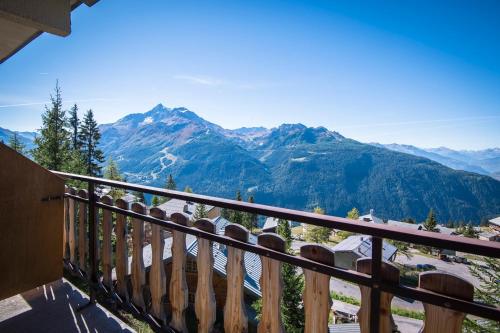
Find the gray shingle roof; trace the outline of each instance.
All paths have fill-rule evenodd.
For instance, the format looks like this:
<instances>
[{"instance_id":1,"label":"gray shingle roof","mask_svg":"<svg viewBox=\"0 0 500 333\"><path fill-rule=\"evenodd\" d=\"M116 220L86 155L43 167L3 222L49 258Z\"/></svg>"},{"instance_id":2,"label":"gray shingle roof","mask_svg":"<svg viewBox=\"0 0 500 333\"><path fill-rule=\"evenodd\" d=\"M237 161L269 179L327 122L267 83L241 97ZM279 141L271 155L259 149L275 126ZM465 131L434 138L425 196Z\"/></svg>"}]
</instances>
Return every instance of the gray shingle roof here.
<instances>
[{"instance_id":1,"label":"gray shingle roof","mask_svg":"<svg viewBox=\"0 0 500 333\"><path fill-rule=\"evenodd\" d=\"M259 255L249 252L245 252L244 256L245 274L244 286L249 292L255 296L261 297L261 294L259 281L261 274L261 263ZM214 264L214 270L221 275L226 276L227 250L224 245L214 242L213 246ZM197 239L194 235L186 234L186 247L189 256L196 258L198 249ZM143 256L145 268L152 264L152 249L150 244L143 247ZM221 217L219 217L213 220L216 226L216 232L223 235L225 227L231 222ZM164 239L164 245L163 260L171 260L172 252L171 254L172 237ZM258 238L254 235L250 234L249 243L256 244ZM129 272L132 258L129 256Z\"/></svg>"},{"instance_id":2,"label":"gray shingle roof","mask_svg":"<svg viewBox=\"0 0 500 333\"><path fill-rule=\"evenodd\" d=\"M349 323L345 324L341 324L329 325L328 330L329 333L360 333L360 328L359 323Z\"/></svg>"},{"instance_id":3,"label":"gray shingle roof","mask_svg":"<svg viewBox=\"0 0 500 333\"><path fill-rule=\"evenodd\" d=\"M267 217L264 224L262 228L264 230L273 228L277 227L278 221L278 219L273 217Z\"/></svg>"},{"instance_id":4,"label":"gray shingle roof","mask_svg":"<svg viewBox=\"0 0 500 333\"><path fill-rule=\"evenodd\" d=\"M158 208L164 209L168 218L174 213L180 213L184 212L190 216L193 216L198 205L197 203L189 202L183 200L177 199L171 199L164 203L159 205ZM207 212L213 209L215 206L205 205L205 207Z\"/></svg>"},{"instance_id":5,"label":"gray shingle roof","mask_svg":"<svg viewBox=\"0 0 500 333\"><path fill-rule=\"evenodd\" d=\"M488 221L492 224L500 227L500 216L493 219L491 219Z\"/></svg>"}]
</instances>

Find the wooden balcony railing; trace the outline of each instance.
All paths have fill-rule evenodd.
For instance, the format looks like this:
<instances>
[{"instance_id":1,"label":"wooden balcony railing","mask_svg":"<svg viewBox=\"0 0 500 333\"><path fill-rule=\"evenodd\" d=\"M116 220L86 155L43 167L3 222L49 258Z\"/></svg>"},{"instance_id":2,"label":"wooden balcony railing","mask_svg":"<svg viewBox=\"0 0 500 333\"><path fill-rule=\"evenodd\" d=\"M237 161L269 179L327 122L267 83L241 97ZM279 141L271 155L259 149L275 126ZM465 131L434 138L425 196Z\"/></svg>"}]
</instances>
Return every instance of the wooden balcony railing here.
<instances>
[{"instance_id":1,"label":"wooden balcony railing","mask_svg":"<svg viewBox=\"0 0 500 333\"><path fill-rule=\"evenodd\" d=\"M305 333L327 332L331 304L330 293L330 276L359 284L361 291L361 306L358 314L361 332L392 332L391 301L394 295L423 302L425 313L423 332L460 332L465 315L469 314L493 320L500 320L500 309L496 306L474 302L474 286L462 278L442 272L426 272L420 274L417 289L399 283L399 271L394 265L382 261L382 238L471 253L500 259L500 243L451 236L423 231L410 231L391 226L355 222L348 219L163 189L59 172L53 172L63 177L88 183L88 190L68 189L65 197L66 219L64 230L64 259L76 270L89 278L92 303L98 290L103 290L121 305L146 319L156 331L174 330L187 333L186 312L188 305L188 289L186 281L186 234L195 235L198 241L197 269L198 273L194 307L199 332L212 332L216 318L216 304L212 280L214 259L212 250L212 241L227 245L227 293L224 312L224 332L246 332L248 329L243 297L244 272L243 257L245 250L261 256L262 270L260 284L262 295L262 314L257 332L284 332L280 312L282 289L281 272L283 262L302 267L305 278L305 288L303 297L305 313ZM268 216L364 234L372 237L372 258L358 259L356 271L335 268L334 253L327 247L315 243L300 247L300 257L285 252L285 242L279 235L266 233L259 236L256 245L248 242L249 232L242 226L233 224L226 226L224 235L216 234L213 222L206 219L197 220L191 227L188 216L179 212L168 216L159 208L148 209L141 203L128 203L120 199L115 201L109 196L98 197L94 191L97 185L114 187ZM149 277L150 305L145 303L146 273L143 260L144 230L145 223L151 223L152 262ZM172 235L172 270L168 287L163 262L164 233L167 229ZM132 227L132 260L129 271L127 242L129 219ZM116 238L116 249L113 255L111 245L113 230ZM113 256L115 260L116 284L112 282ZM130 295L126 279L130 274L132 287ZM170 306L169 314L166 307L167 287ZM117 215L113 229L112 212ZM102 230L100 242L98 235L99 226Z\"/></svg>"}]
</instances>

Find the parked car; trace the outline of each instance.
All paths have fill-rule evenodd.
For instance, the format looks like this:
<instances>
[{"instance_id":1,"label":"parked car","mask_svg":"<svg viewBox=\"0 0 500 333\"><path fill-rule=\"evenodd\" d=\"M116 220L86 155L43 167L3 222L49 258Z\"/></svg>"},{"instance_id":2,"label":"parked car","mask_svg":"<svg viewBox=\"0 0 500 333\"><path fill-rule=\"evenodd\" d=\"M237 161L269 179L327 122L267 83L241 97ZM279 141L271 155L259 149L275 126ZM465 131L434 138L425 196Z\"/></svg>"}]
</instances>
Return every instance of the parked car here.
<instances>
[{"instance_id":1,"label":"parked car","mask_svg":"<svg viewBox=\"0 0 500 333\"><path fill-rule=\"evenodd\" d=\"M417 270L428 271L428 270L432 270L436 269L436 267L430 264L417 264L416 266Z\"/></svg>"}]
</instances>

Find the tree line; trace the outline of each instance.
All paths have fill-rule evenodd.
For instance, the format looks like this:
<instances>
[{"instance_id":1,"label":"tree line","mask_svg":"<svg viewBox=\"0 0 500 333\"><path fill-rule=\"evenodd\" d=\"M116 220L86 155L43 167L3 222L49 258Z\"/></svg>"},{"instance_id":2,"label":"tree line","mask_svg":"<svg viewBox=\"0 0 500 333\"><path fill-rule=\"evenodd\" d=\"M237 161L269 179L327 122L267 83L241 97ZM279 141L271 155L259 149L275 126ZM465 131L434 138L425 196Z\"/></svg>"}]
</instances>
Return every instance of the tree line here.
<instances>
[{"instance_id":1,"label":"tree line","mask_svg":"<svg viewBox=\"0 0 500 333\"><path fill-rule=\"evenodd\" d=\"M102 164L104 160L104 154L98 147L101 136L92 109L86 111L82 121L78 117L78 107L75 103L69 111L64 110L60 87L57 81L54 91L50 96L50 105L46 105L42 117L42 125L34 139L34 148L28 152L16 132L9 140L9 146L22 154L30 154L37 163L50 170L70 172L92 176L102 176Z\"/></svg>"}]
</instances>

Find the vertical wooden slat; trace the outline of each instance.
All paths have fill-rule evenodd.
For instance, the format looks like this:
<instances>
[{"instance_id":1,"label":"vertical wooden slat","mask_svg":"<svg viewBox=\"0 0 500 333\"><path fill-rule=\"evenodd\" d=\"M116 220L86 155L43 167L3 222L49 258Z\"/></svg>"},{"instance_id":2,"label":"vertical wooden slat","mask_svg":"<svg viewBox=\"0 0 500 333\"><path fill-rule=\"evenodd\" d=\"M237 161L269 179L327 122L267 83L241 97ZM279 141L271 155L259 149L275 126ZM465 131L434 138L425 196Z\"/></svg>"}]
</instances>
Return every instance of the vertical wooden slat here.
<instances>
[{"instance_id":1,"label":"vertical wooden slat","mask_svg":"<svg viewBox=\"0 0 500 333\"><path fill-rule=\"evenodd\" d=\"M378 332L383 333L390 333L396 330L391 311L391 304L393 295L385 292L381 292L380 298L379 325ZM369 287L360 285L361 295L361 306L358 312L358 316L360 325L361 333L366 333L370 332L370 320L371 298L371 288ZM390 263L382 262L381 269L381 281L382 281L388 284L399 284L399 269ZM372 258L362 258L357 260L357 264L356 267L358 272L370 275L372 274Z\"/></svg>"},{"instance_id":2,"label":"vertical wooden slat","mask_svg":"<svg viewBox=\"0 0 500 333\"><path fill-rule=\"evenodd\" d=\"M79 202L79 206L78 213L79 217L78 228L78 250L79 256L78 265L80 270L86 271L86 259L88 239L87 226L88 216L87 207L87 203L83 202ZM88 197L88 190L82 189L77 192L79 197L87 199Z\"/></svg>"},{"instance_id":3,"label":"vertical wooden slat","mask_svg":"<svg viewBox=\"0 0 500 333\"><path fill-rule=\"evenodd\" d=\"M303 297L305 312L305 333L324 333L328 332L328 324L329 314L332 302L330 296L329 284L330 280L330 276L310 270L304 268L305 288ZM301 247L300 252L302 257L327 265L334 266L334 253L328 248L324 246L316 244L309 244Z\"/></svg>"},{"instance_id":4,"label":"vertical wooden slat","mask_svg":"<svg viewBox=\"0 0 500 333\"><path fill-rule=\"evenodd\" d=\"M196 294L195 297L195 311L198 321L198 332L212 332L216 317L216 306L215 295L213 285L213 266L214 262L213 253L213 242L198 236L197 270L198 274ZM200 219L193 224L199 229L214 234L216 231L215 224L211 221L207 219Z\"/></svg>"},{"instance_id":5,"label":"vertical wooden slat","mask_svg":"<svg viewBox=\"0 0 500 333\"><path fill-rule=\"evenodd\" d=\"M102 248L101 252L102 266L103 273L102 280L103 285L107 287L110 292L113 286L112 279L112 246L111 242L113 221L112 223L112 212L103 208L102 213ZM113 198L108 195L101 197L101 202L108 205L113 205Z\"/></svg>"},{"instance_id":6,"label":"vertical wooden slat","mask_svg":"<svg viewBox=\"0 0 500 333\"><path fill-rule=\"evenodd\" d=\"M164 230L159 225L151 224L152 230L151 240L152 254L152 264L149 276L149 283L151 294L151 302L152 302L150 311L152 315L158 319L164 324L166 324L166 315L163 301L166 296L166 276L163 262L164 242ZM164 220L166 216L165 211L156 207L150 208L150 215L153 217Z\"/></svg>"},{"instance_id":7,"label":"vertical wooden slat","mask_svg":"<svg viewBox=\"0 0 500 333\"><path fill-rule=\"evenodd\" d=\"M225 332L231 333L248 332L248 319L245 311L244 294L244 279L245 275L244 260L244 252L243 250L228 246L227 249L227 263L226 267L227 277L227 290L226 303L224 309L224 326ZM225 231L225 235L242 242L248 242L249 233L247 229L240 225L234 224L226 225Z\"/></svg>"},{"instance_id":8,"label":"vertical wooden slat","mask_svg":"<svg viewBox=\"0 0 500 333\"><path fill-rule=\"evenodd\" d=\"M75 199L69 198L68 208L69 212L69 226L68 233L69 231L68 240L69 246L70 262L74 265L76 265L77 258L76 257L76 244L77 238L76 233L77 233L75 221L76 214L76 210ZM70 188L69 191L70 194L75 195L76 191L74 188Z\"/></svg>"},{"instance_id":9,"label":"vertical wooden slat","mask_svg":"<svg viewBox=\"0 0 500 333\"><path fill-rule=\"evenodd\" d=\"M65 197L64 200L64 208L63 229L63 247L62 255L63 259L67 260L69 256L68 245L68 241L69 233L68 229L69 219L69 198ZM65 193L69 193L69 187L65 185Z\"/></svg>"},{"instance_id":10,"label":"vertical wooden slat","mask_svg":"<svg viewBox=\"0 0 500 333\"><path fill-rule=\"evenodd\" d=\"M281 314L281 301L283 285L282 272L282 264L280 261L263 256L260 256L262 265L262 274L260 279L260 283L262 294L262 314L261 319L258 325L258 333L285 333L283 326ZM263 233L258 238L258 245L280 252L285 252L286 244L285 240L276 234L268 233Z\"/></svg>"},{"instance_id":11,"label":"vertical wooden slat","mask_svg":"<svg viewBox=\"0 0 500 333\"><path fill-rule=\"evenodd\" d=\"M129 273L128 266L128 255L127 236L128 234L127 217L121 214L116 214L116 254L115 259L116 265L116 291L123 301L128 302L129 300L129 295L127 285L126 278ZM128 210L129 205L124 199L116 199L116 206L119 208Z\"/></svg>"},{"instance_id":12,"label":"vertical wooden slat","mask_svg":"<svg viewBox=\"0 0 500 333\"><path fill-rule=\"evenodd\" d=\"M185 318L185 311L188 305L188 286L187 286L185 269L186 263L186 234L173 229L172 252L172 269L169 290L170 301L172 310L172 317L169 325L178 332L187 332L187 328ZM187 226L189 219L187 215L179 213L175 213L171 215L171 220L176 223Z\"/></svg>"},{"instance_id":13,"label":"vertical wooden slat","mask_svg":"<svg viewBox=\"0 0 500 333\"><path fill-rule=\"evenodd\" d=\"M460 299L469 301L473 301L474 286L469 282L457 276L446 273L432 271L419 274L419 288L425 289L430 291ZM430 304L424 303L425 317L422 333L455 333L462 332L462 325L465 318L465 314L461 312L456 311Z\"/></svg>"},{"instance_id":14,"label":"vertical wooden slat","mask_svg":"<svg viewBox=\"0 0 500 333\"><path fill-rule=\"evenodd\" d=\"M131 267L132 293L132 302L143 311L146 311L143 293L143 289L145 285L145 269L143 257L144 224L144 220L133 218L132 221L132 245L133 249ZM145 204L138 202L132 204L132 211L141 214L146 214L146 209Z\"/></svg>"}]
</instances>

